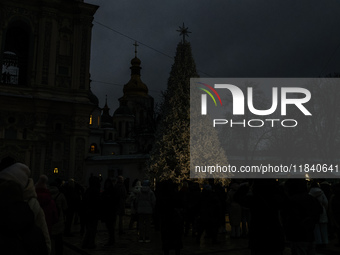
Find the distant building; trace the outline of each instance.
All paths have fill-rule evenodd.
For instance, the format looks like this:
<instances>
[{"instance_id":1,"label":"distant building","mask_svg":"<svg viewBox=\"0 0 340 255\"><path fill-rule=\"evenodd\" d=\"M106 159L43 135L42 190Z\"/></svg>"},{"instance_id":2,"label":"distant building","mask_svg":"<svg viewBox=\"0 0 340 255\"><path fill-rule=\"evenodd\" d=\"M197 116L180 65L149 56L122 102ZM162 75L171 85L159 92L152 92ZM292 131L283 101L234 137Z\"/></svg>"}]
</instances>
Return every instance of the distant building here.
<instances>
[{"instance_id":1,"label":"distant building","mask_svg":"<svg viewBox=\"0 0 340 255\"><path fill-rule=\"evenodd\" d=\"M1 0L0 5L0 58L2 69L0 76L0 158L10 156L28 165L32 171L35 178L44 173L48 175L58 175L64 178L74 178L79 181L84 181L84 160L89 152L89 117L91 113L98 105L98 100L92 93L90 89L90 77L89 73L92 21L98 6L87 4L80 0L43 0L39 1L35 0L26 1L22 0Z\"/></svg>"},{"instance_id":2,"label":"distant building","mask_svg":"<svg viewBox=\"0 0 340 255\"><path fill-rule=\"evenodd\" d=\"M148 93L148 88L140 79L141 61L136 57L131 60L131 77L127 84L124 85L123 92L123 96L119 99L119 107L114 111L113 116L110 115L107 100L103 109L96 108L93 112L90 119L90 130L88 158L86 160L86 171L88 176L91 174L100 175L104 178L122 175L132 181L137 178L144 178L145 163L149 158L149 153L152 147L154 140L154 131L155 126L154 119L154 100Z\"/></svg>"}]
</instances>

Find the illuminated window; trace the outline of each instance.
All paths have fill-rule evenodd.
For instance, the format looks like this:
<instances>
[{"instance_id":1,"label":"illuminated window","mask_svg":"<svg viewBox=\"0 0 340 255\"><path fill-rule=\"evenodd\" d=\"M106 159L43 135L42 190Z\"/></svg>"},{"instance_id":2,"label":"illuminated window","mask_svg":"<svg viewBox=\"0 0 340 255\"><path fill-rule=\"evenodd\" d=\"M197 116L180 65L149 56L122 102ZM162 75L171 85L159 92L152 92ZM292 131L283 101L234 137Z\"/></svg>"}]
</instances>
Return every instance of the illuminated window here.
<instances>
[{"instance_id":1,"label":"illuminated window","mask_svg":"<svg viewBox=\"0 0 340 255\"><path fill-rule=\"evenodd\" d=\"M92 125L92 115L90 115L89 124L90 125Z\"/></svg>"},{"instance_id":2,"label":"illuminated window","mask_svg":"<svg viewBox=\"0 0 340 255\"><path fill-rule=\"evenodd\" d=\"M97 147L98 146L94 143L93 142L90 146L89 152L92 153L97 153L98 152Z\"/></svg>"},{"instance_id":3,"label":"illuminated window","mask_svg":"<svg viewBox=\"0 0 340 255\"><path fill-rule=\"evenodd\" d=\"M58 174L58 168L54 168L54 174Z\"/></svg>"},{"instance_id":4,"label":"illuminated window","mask_svg":"<svg viewBox=\"0 0 340 255\"><path fill-rule=\"evenodd\" d=\"M99 127L100 124L100 116L98 116L98 120L97 121Z\"/></svg>"}]
</instances>

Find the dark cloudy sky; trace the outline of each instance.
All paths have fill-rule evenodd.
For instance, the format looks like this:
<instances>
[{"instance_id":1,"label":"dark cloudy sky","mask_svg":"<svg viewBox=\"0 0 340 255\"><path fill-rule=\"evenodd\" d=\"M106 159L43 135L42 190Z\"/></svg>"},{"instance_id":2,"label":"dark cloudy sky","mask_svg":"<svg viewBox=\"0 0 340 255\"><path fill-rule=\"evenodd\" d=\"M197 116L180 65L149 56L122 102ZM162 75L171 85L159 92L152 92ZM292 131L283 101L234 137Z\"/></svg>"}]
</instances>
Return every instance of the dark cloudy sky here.
<instances>
[{"instance_id":1,"label":"dark cloudy sky","mask_svg":"<svg viewBox=\"0 0 340 255\"><path fill-rule=\"evenodd\" d=\"M340 71L340 1L335 0L179 0L85 0L85 2L100 5L95 16L92 37L91 67L92 89L99 99L101 108L105 103L105 97L107 93L109 106L112 113L118 106L118 98L123 95L123 86L130 78L130 61L134 56L134 40L139 41L138 56L142 62L142 79L149 89L149 93L157 101L160 97L160 91L165 90L177 44L181 39L177 31L184 21L190 32L188 39L192 46L193 54L201 77L316 77Z\"/></svg>"}]
</instances>

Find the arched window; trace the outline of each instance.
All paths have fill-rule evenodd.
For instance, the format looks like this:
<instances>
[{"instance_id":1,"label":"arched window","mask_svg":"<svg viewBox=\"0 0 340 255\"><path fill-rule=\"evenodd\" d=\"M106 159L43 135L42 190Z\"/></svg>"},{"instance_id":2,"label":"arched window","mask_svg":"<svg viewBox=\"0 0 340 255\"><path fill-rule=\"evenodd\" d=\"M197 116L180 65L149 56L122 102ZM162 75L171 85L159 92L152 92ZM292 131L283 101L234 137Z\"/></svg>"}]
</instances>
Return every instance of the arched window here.
<instances>
[{"instance_id":1,"label":"arched window","mask_svg":"<svg viewBox=\"0 0 340 255\"><path fill-rule=\"evenodd\" d=\"M62 158L63 153L62 144L57 142L58 143L55 143L54 147L53 160L56 161L62 161L63 156Z\"/></svg>"},{"instance_id":2,"label":"arched window","mask_svg":"<svg viewBox=\"0 0 340 255\"><path fill-rule=\"evenodd\" d=\"M5 34L5 43L4 48L2 54L2 62L1 83L6 84L25 86L28 85L29 78L28 75L29 50L30 48L30 30L27 24L23 22L19 21L17 22L13 22L8 28Z\"/></svg>"},{"instance_id":3,"label":"arched window","mask_svg":"<svg viewBox=\"0 0 340 255\"><path fill-rule=\"evenodd\" d=\"M89 152L94 154L95 153L99 152L98 151L97 144L93 143L90 145L90 149Z\"/></svg>"}]
</instances>

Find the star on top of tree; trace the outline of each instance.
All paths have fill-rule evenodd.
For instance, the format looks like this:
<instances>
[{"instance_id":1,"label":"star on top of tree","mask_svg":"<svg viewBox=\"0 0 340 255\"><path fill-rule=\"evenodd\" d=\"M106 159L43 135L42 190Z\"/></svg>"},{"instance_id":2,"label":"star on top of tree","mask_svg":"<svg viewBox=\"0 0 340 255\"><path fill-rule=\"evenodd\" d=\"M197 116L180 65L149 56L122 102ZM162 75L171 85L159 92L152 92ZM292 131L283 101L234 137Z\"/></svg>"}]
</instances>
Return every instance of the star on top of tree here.
<instances>
[{"instance_id":1,"label":"star on top of tree","mask_svg":"<svg viewBox=\"0 0 340 255\"><path fill-rule=\"evenodd\" d=\"M180 29L175 31L180 32L180 36L183 36L183 44L185 41L185 36L186 36L190 37L189 36L188 34L192 32L188 31L188 27L185 27L184 22L183 23L182 27L180 27L178 28Z\"/></svg>"}]
</instances>

